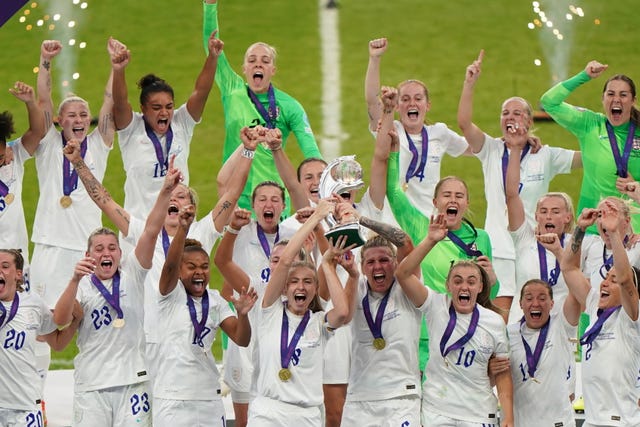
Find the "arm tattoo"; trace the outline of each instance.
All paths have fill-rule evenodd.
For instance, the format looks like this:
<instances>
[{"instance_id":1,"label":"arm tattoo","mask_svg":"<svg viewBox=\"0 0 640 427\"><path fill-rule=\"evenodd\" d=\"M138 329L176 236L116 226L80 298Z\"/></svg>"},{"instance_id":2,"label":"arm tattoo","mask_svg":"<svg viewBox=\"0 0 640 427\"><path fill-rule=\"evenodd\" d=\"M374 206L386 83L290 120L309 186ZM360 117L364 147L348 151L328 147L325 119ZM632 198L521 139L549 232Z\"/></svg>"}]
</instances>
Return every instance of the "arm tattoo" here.
<instances>
[{"instance_id":1,"label":"arm tattoo","mask_svg":"<svg viewBox=\"0 0 640 427\"><path fill-rule=\"evenodd\" d=\"M86 191L95 202L100 205L104 205L112 199L109 193L103 185L91 174L84 161L81 160L74 163L74 167L85 186Z\"/></svg>"},{"instance_id":2,"label":"arm tattoo","mask_svg":"<svg viewBox=\"0 0 640 427\"><path fill-rule=\"evenodd\" d=\"M221 215L233 205L229 202L230 201L225 200L222 205L220 209L217 213L215 213L213 217L213 221L215 222L217 218Z\"/></svg>"},{"instance_id":3,"label":"arm tattoo","mask_svg":"<svg viewBox=\"0 0 640 427\"><path fill-rule=\"evenodd\" d=\"M580 228L577 225L572 236L571 250L573 253L577 253L580 250L581 244L585 235L585 231Z\"/></svg>"},{"instance_id":4,"label":"arm tattoo","mask_svg":"<svg viewBox=\"0 0 640 427\"><path fill-rule=\"evenodd\" d=\"M362 216L360 219L359 223L364 226L372 230L387 239L397 247L403 247L405 243L408 236L405 232L400 229L384 223Z\"/></svg>"},{"instance_id":5,"label":"arm tattoo","mask_svg":"<svg viewBox=\"0 0 640 427\"><path fill-rule=\"evenodd\" d=\"M47 60L44 60L42 64L43 68L47 70L50 70L51 62Z\"/></svg>"},{"instance_id":6,"label":"arm tattoo","mask_svg":"<svg viewBox=\"0 0 640 427\"><path fill-rule=\"evenodd\" d=\"M130 222L129 217L126 212L119 208L117 210L116 208L116 213L122 217L126 222L128 225ZM107 195L108 197L108 192Z\"/></svg>"}]
</instances>

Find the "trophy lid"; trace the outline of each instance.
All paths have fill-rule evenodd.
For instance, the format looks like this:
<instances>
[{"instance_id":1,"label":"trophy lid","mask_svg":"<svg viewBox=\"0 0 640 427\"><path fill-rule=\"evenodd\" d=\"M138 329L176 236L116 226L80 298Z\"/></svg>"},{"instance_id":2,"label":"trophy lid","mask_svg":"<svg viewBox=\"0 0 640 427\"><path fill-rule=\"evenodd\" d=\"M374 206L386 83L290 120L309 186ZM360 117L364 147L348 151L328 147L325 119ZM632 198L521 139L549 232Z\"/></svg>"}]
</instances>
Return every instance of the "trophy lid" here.
<instances>
[{"instance_id":1,"label":"trophy lid","mask_svg":"<svg viewBox=\"0 0 640 427\"><path fill-rule=\"evenodd\" d=\"M355 159L355 155L338 157L328 164L321 175L319 187L319 194L321 198L330 197L333 193L340 194L353 190L360 189L365 185L362 179L362 167Z\"/></svg>"}]
</instances>

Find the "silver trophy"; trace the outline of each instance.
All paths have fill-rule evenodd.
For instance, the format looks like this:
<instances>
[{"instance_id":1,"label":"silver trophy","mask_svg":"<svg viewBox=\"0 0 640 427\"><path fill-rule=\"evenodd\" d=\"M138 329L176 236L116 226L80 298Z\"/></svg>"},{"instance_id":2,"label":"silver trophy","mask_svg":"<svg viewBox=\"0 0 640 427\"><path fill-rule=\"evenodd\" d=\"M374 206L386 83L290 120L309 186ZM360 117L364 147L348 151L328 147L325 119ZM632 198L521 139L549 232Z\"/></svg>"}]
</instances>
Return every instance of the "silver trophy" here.
<instances>
[{"instance_id":1,"label":"silver trophy","mask_svg":"<svg viewBox=\"0 0 640 427\"><path fill-rule=\"evenodd\" d=\"M321 175L319 187L319 194L321 198L326 198L331 197L334 193L340 195L350 191L362 188L364 185L362 178L362 167L355 159L355 155L338 157L328 164ZM361 233L360 226L356 218L352 216L347 217L343 216L339 221L331 214L325 219L331 228L325 235L328 239L332 238L334 242L342 235L347 235L347 241L346 246L354 244L358 247L364 245L365 239Z\"/></svg>"}]
</instances>

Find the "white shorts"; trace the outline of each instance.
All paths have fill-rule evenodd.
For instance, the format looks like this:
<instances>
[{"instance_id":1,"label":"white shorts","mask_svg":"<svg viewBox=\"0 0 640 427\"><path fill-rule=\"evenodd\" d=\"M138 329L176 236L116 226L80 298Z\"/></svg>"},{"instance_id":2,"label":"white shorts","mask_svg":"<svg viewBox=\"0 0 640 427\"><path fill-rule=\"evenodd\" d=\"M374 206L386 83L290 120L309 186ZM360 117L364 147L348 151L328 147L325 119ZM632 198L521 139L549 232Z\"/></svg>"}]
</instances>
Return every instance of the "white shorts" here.
<instances>
[{"instance_id":1,"label":"white shorts","mask_svg":"<svg viewBox=\"0 0 640 427\"><path fill-rule=\"evenodd\" d=\"M38 410L31 411L14 409L8 409L0 408L0 426L5 427L43 427L44 425L42 413Z\"/></svg>"},{"instance_id":2,"label":"white shorts","mask_svg":"<svg viewBox=\"0 0 640 427\"><path fill-rule=\"evenodd\" d=\"M385 400L369 401L349 401L345 402L341 423L341 427L387 427L410 426L420 426L420 417L421 399L419 395Z\"/></svg>"},{"instance_id":3,"label":"white shorts","mask_svg":"<svg viewBox=\"0 0 640 427\"><path fill-rule=\"evenodd\" d=\"M470 422L449 417L432 412L423 407L422 410L422 425L432 427L500 427L497 419L494 423Z\"/></svg>"},{"instance_id":4,"label":"white shorts","mask_svg":"<svg viewBox=\"0 0 640 427\"><path fill-rule=\"evenodd\" d=\"M173 427L178 426L201 427L225 427L226 423L226 419L224 405L220 398L212 400L171 400L155 398L153 412L153 427Z\"/></svg>"},{"instance_id":5,"label":"white shorts","mask_svg":"<svg viewBox=\"0 0 640 427\"><path fill-rule=\"evenodd\" d=\"M352 333L351 329L348 325L336 329L332 337L326 341L323 359L323 384L347 384L349 380L351 355Z\"/></svg>"},{"instance_id":6,"label":"white shorts","mask_svg":"<svg viewBox=\"0 0 640 427\"><path fill-rule=\"evenodd\" d=\"M152 427L151 404L151 393L150 384L146 381L139 383L92 391L74 392L74 400L73 427L126 427L133 426Z\"/></svg>"},{"instance_id":7,"label":"white shorts","mask_svg":"<svg viewBox=\"0 0 640 427\"><path fill-rule=\"evenodd\" d=\"M302 407L267 398L262 396L258 396L253 400L249 406L248 419L247 427L320 427L323 425L322 406L308 407Z\"/></svg>"},{"instance_id":8,"label":"white shorts","mask_svg":"<svg viewBox=\"0 0 640 427\"><path fill-rule=\"evenodd\" d=\"M231 340L229 340L227 349L223 357L224 368L223 377L224 381L233 392L246 393L250 393L253 373L252 353L252 346L246 347L240 347ZM237 403L249 403L247 402L240 402L233 400Z\"/></svg>"},{"instance_id":9,"label":"white shorts","mask_svg":"<svg viewBox=\"0 0 640 427\"><path fill-rule=\"evenodd\" d=\"M497 297L514 297L516 292L515 259L509 259L494 257L492 260L493 269L499 281L500 286L498 292Z\"/></svg>"},{"instance_id":10,"label":"white shorts","mask_svg":"<svg viewBox=\"0 0 640 427\"><path fill-rule=\"evenodd\" d=\"M73 274L77 262L84 257L85 252L58 247L40 244L36 244L33 253L30 269L30 286L37 294L41 296L49 308L54 309L58 299L67 286Z\"/></svg>"}]
</instances>

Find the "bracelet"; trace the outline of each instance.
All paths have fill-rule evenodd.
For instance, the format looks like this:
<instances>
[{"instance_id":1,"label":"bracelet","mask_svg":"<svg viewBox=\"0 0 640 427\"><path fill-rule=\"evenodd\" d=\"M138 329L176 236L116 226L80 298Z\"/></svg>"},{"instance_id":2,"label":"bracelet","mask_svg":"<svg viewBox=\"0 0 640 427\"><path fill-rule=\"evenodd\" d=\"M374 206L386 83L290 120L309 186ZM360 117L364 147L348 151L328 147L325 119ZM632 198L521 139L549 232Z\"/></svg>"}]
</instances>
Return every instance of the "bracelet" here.
<instances>
[{"instance_id":1,"label":"bracelet","mask_svg":"<svg viewBox=\"0 0 640 427\"><path fill-rule=\"evenodd\" d=\"M246 148L243 148L241 155L246 158L251 159L253 159L255 154L255 152Z\"/></svg>"},{"instance_id":2,"label":"bracelet","mask_svg":"<svg viewBox=\"0 0 640 427\"><path fill-rule=\"evenodd\" d=\"M232 234L237 235L239 234L240 230L235 229L230 226L231 225L226 225L224 228L224 232Z\"/></svg>"}]
</instances>

